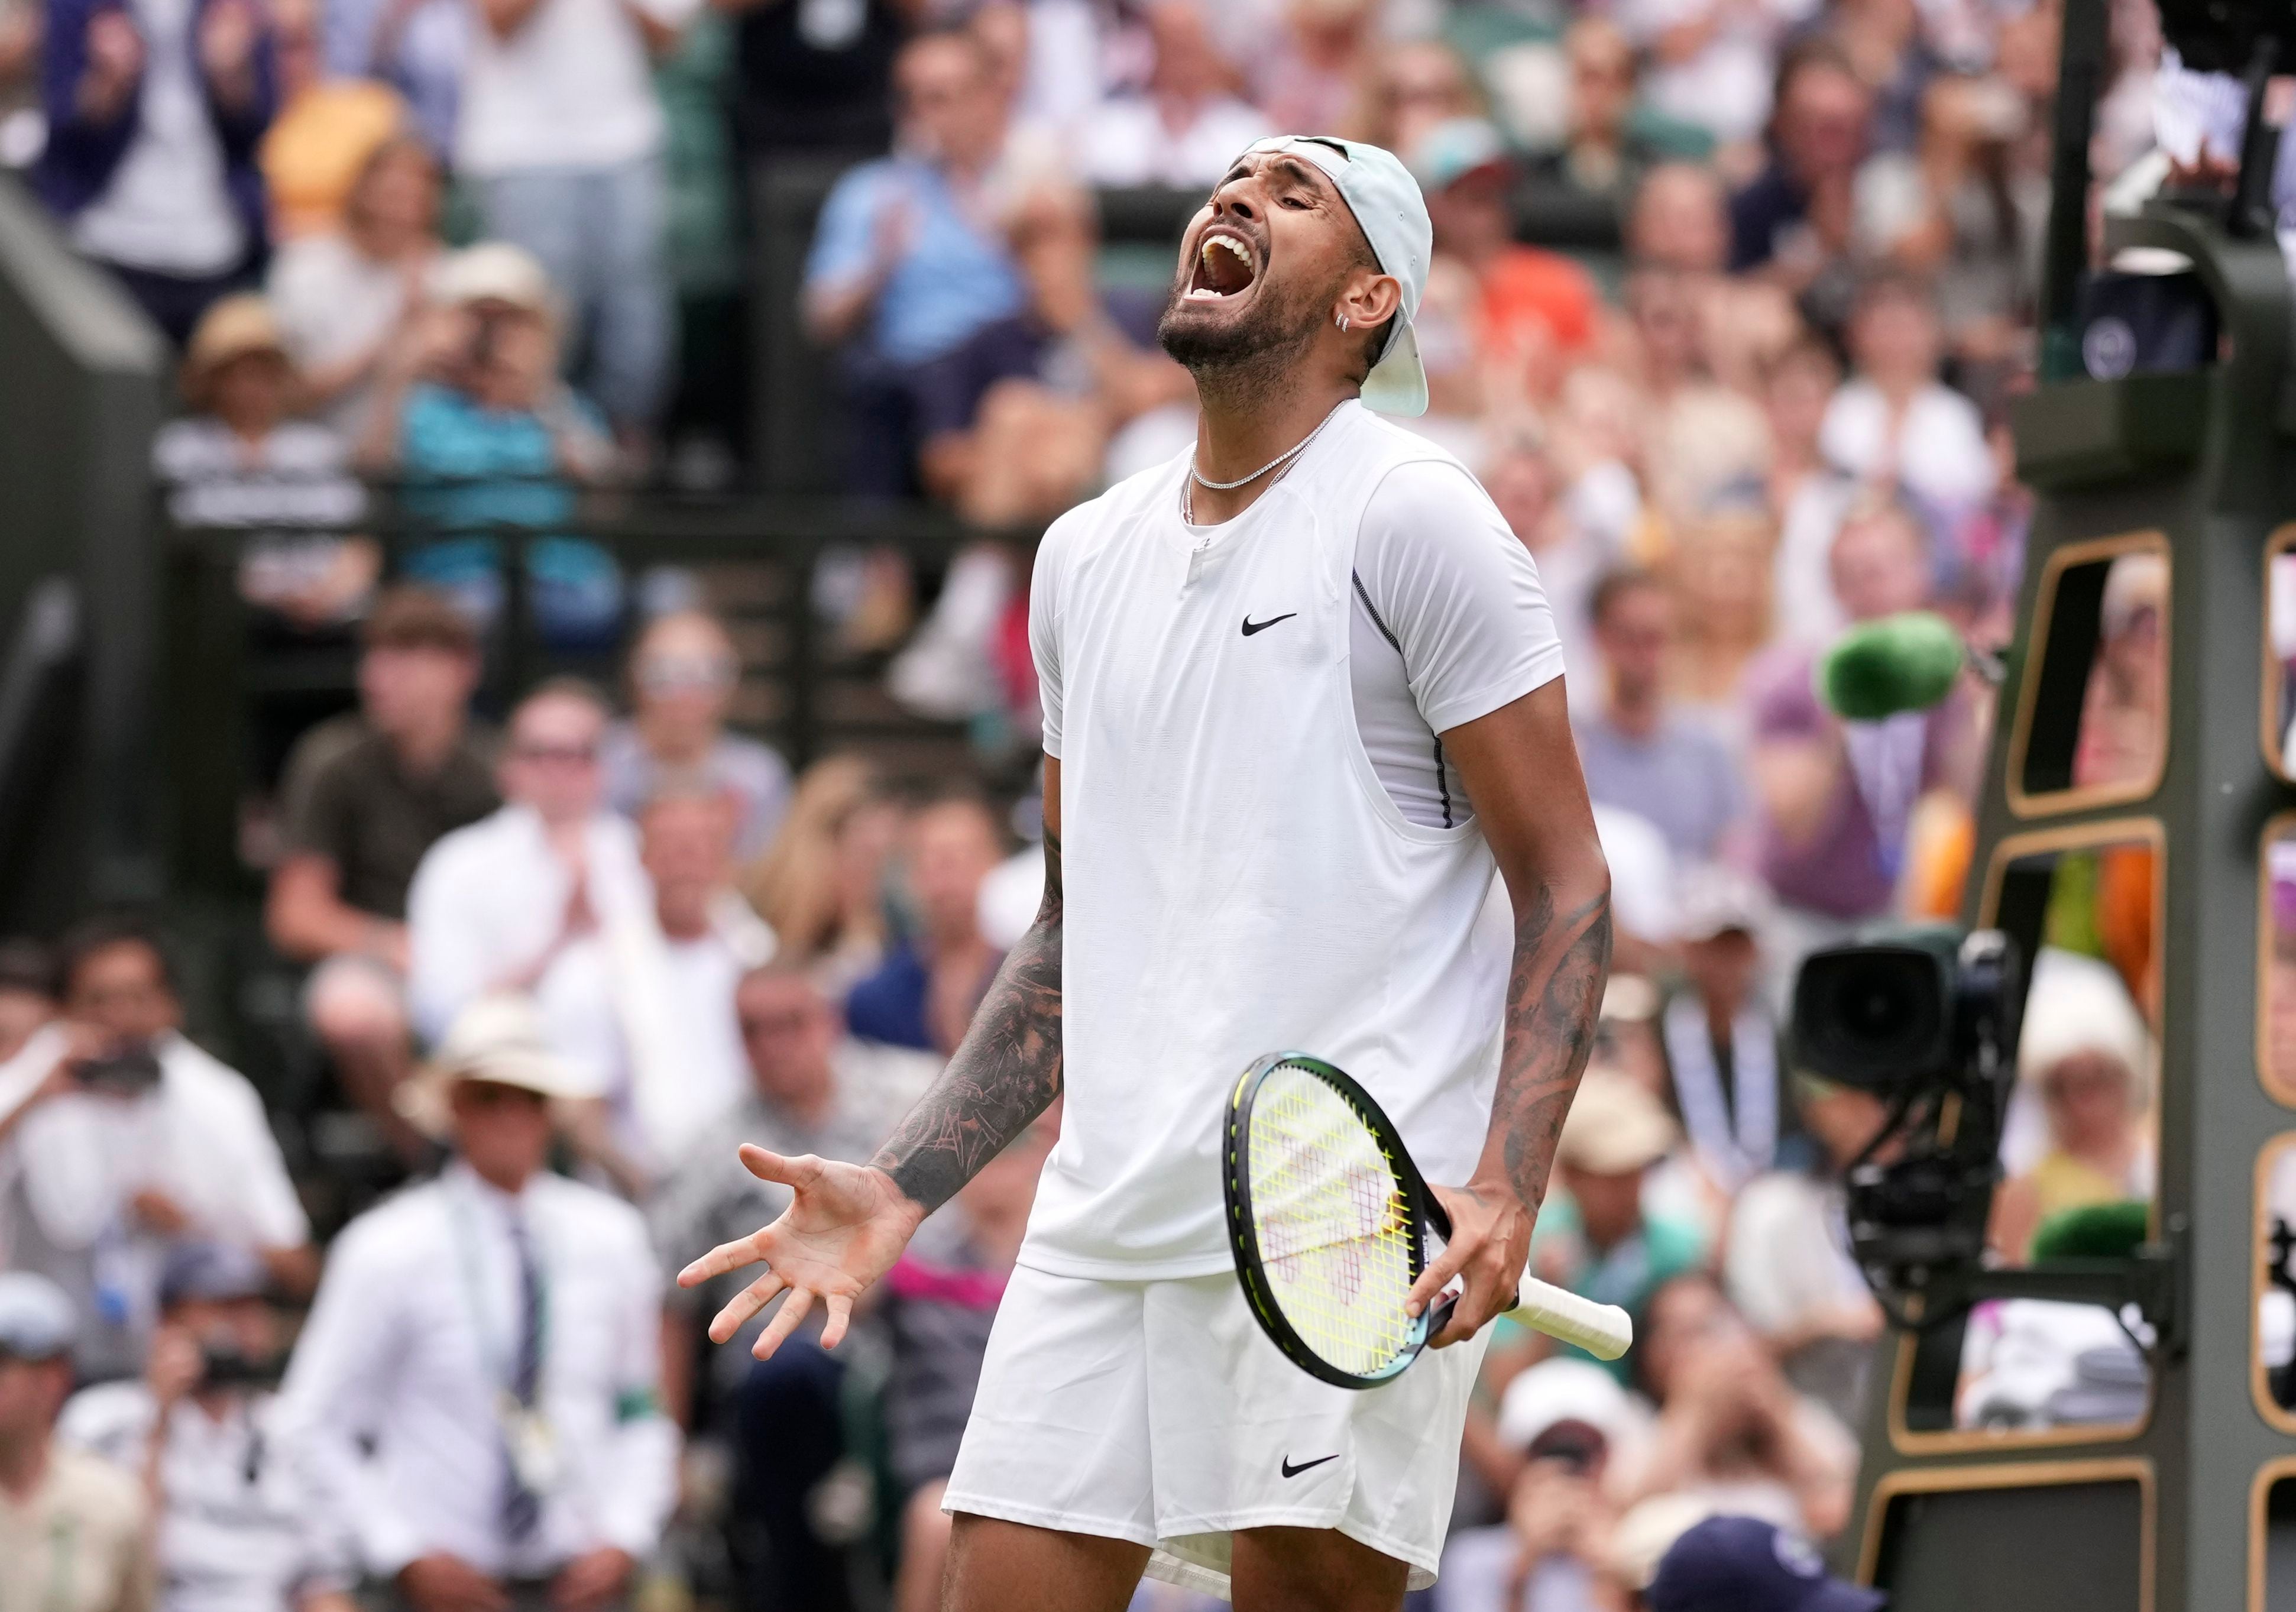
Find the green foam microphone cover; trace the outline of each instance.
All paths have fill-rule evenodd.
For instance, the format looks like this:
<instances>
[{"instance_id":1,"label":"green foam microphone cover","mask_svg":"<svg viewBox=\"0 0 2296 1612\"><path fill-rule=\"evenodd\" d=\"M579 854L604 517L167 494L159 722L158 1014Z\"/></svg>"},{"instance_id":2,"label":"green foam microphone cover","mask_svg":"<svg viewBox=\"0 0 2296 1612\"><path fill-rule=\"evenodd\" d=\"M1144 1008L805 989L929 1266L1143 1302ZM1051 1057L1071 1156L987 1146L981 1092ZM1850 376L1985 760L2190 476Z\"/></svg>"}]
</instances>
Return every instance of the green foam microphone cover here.
<instances>
[{"instance_id":1,"label":"green foam microphone cover","mask_svg":"<svg viewBox=\"0 0 2296 1612\"><path fill-rule=\"evenodd\" d=\"M1950 622L1931 611L1908 611L1858 626L1846 632L1820 657L1816 671L1816 692L1826 707L1848 721L1877 721L1903 712L1930 710L1943 701L1950 692L1967 659L1964 640Z\"/></svg>"},{"instance_id":2,"label":"green foam microphone cover","mask_svg":"<svg viewBox=\"0 0 2296 1612\"><path fill-rule=\"evenodd\" d=\"M2046 1218L2034 1236L2029 1257L2036 1264L2055 1260L2127 1257L2149 1238L2152 1205L2144 1200L2125 1200L2060 1211Z\"/></svg>"}]
</instances>

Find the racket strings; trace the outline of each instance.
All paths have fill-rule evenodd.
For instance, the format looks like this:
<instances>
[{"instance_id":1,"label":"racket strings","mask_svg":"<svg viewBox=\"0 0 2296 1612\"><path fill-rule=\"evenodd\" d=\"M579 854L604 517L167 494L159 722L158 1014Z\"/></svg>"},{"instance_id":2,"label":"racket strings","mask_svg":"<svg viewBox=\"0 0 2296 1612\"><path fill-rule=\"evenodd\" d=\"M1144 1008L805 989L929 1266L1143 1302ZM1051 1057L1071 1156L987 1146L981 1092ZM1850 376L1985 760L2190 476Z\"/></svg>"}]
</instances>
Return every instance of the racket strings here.
<instances>
[{"instance_id":1,"label":"racket strings","mask_svg":"<svg viewBox=\"0 0 2296 1612\"><path fill-rule=\"evenodd\" d=\"M1403 1309L1414 1279L1412 1207L1391 1160L1344 1098L1320 1078L1279 1069L1264 1083L1254 1103L1247 1165L1260 1255L1275 1302L1302 1342L1333 1366L1359 1376L1378 1376L1416 1343L1415 1322Z\"/></svg>"}]
</instances>

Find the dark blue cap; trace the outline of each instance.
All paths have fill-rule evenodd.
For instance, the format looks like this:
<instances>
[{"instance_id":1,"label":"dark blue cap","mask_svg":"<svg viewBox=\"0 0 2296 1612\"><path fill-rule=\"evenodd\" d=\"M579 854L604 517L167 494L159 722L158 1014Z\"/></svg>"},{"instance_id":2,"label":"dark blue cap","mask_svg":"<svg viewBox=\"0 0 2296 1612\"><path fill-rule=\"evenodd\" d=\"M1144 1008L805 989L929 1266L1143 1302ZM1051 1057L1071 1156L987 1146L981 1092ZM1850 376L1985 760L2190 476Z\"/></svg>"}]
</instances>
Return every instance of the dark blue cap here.
<instances>
[{"instance_id":1,"label":"dark blue cap","mask_svg":"<svg viewBox=\"0 0 2296 1612\"><path fill-rule=\"evenodd\" d=\"M1888 1603L1886 1594L1830 1576L1817 1553L1806 1542L1768 1523L1746 1517L1716 1517L1700 1523L1682 1534L1666 1552L1644 1596L1652 1612L1877 1612Z\"/></svg>"}]
</instances>

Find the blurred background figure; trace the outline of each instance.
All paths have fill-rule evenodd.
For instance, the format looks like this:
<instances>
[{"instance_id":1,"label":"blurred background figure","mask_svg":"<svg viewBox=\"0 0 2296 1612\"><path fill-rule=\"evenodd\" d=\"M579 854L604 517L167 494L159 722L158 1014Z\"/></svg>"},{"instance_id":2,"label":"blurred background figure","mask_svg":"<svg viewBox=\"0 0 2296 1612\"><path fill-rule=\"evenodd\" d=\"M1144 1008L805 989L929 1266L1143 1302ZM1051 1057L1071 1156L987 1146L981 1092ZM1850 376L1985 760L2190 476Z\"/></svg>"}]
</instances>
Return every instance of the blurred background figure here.
<instances>
[{"instance_id":1,"label":"blurred background figure","mask_svg":"<svg viewBox=\"0 0 2296 1612\"><path fill-rule=\"evenodd\" d=\"M1880 1612L1890 1601L1886 1593L1835 1578L1827 1572L1822 1556L1805 1541L1771 1523L1755 1517L1727 1516L1712 1517L1690 1528L1667 1550L1644 1597L1652 1612L1726 1612L1726 1608L1759 1607L1777 1612Z\"/></svg>"},{"instance_id":2,"label":"blurred background figure","mask_svg":"<svg viewBox=\"0 0 2296 1612\"><path fill-rule=\"evenodd\" d=\"M853 982L874 970L890 940L882 885L900 831L903 813L873 769L857 755L832 755L812 764L799 779L779 835L748 874L744 892L776 936L781 958L806 965L839 999Z\"/></svg>"},{"instance_id":3,"label":"blurred background figure","mask_svg":"<svg viewBox=\"0 0 2296 1612\"><path fill-rule=\"evenodd\" d=\"M661 1279L638 1213L616 1198L548 1172L552 1101L594 1097L594 1090L550 1052L532 1007L515 996L488 995L463 1010L402 1103L414 1119L453 1144L455 1160L440 1176L372 1210L346 1228L295 1350L281 1405L282 1453L314 1493L320 1524L347 1543L373 1596L413 1612L460 1612L475 1605L593 1612L619 1605L657 1542L674 1500L677 1435L659 1405Z\"/></svg>"},{"instance_id":4,"label":"blurred background figure","mask_svg":"<svg viewBox=\"0 0 2296 1612\"><path fill-rule=\"evenodd\" d=\"M58 944L57 988L62 1018L35 1034L0 1075L7 1130L0 1147L0 1240L11 1268L39 1272L63 1288L78 1318L74 1366L84 1382L138 1375L157 1320L160 1279L171 1246L183 1238L224 1243L253 1253L287 1294L308 1295L318 1271L309 1224L252 1085L182 1035L179 984L157 935L133 917L94 917Z\"/></svg>"},{"instance_id":5,"label":"blurred background figure","mask_svg":"<svg viewBox=\"0 0 2296 1612\"><path fill-rule=\"evenodd\" d=\"M1086 129L1083 164L1086 178L1102 185L1159 185L1206 189L1221 177L1237 154L1254 141L1277 130L1266 114L1234 95L1236 73L1216 48L1198 0L1155 0L1144 12L1154 64L1141 92L1114 95L1103 102Z\"/></svg>"},{"instance_id":6,"label":"blurred background figure","mask_svg":"<svg viewBox=\"0 0 2296 1612\"><path fill-rule=\"evenodd\" d=\"M846 1018L856 1034L865 1039L947 1055L953 1051L1002 958L979 930L979 910L981 884L1004 858L1003 831L978 796L953 795L921 807L907 824L904 863L907 890L915 905L916 932L896 940L877 969L854 984L846 999Z\"/></svg>"},{"instance_id":7,"label":"blurred background figure","mask_svg":"<svg viewBox=\"0 0 2296 1612\"><path fill-rule=\"evenodd\" d=\"M480 673L480 644L470 621L440 594L403 585L384 593L364 627L358 675L360 710L307 733L286 766L283 853L272 872L266 917L269 937L284 956L312 966L304 1010L346 1091L403 1159L423 1157L422 1141L394 1110L391 1098L407 1070L412 1049L406 983L411 959L406 918L409 890L423 857L439 839L488 815L499 807L490 735L473 723L467 709Z\"/></svg>"},{"instance_id":8,"label":"blurred background figure","mask_svg":"<svg viewBox=\"0 0 2296 1612\"><path fill-rule=\"evenodd\" d=\"M1734 868L1712 863L1690 868L1682 876L1676 932L1683 973L1661 1015L1661 1032L1672 1101L1683 1125L1693 1160L1707 1182L1726 1202L1771 1165L1791 1125L1780 1054L1780 1030L1765 993L1759 936L1767 927L1767 898L1757 880Z\"/></svg>"},{"instance_id":9,"label":"blurred background figure","mask_svg":"<svg viewBox=\"0 0 2296 1612\"><path fill-rule=\"evenodd\" d=\"M340 1566L296 1472L281 1459L278 1388L285 1364L288 1322L271 1303L268 1273L252 1254L225 1246L187 1243L172 1251L160 1282L160 1323L141 1378L86 1388L66 1403L59 1437L141 1476L156 1526L159 1612L198 1612L222 1606L289 1612L351 1612Z\"/></svg>"},{"instance_id":10,"label":"blurred background figure","mask_svg":"<svg viewBox=\"0 0 2296 1612\"><path fill-rule=\"evenodd\" d=\"M152 1612L155 1603L155 1573L150 1514L139 1485L130 1474L56 1437L57 1419L71 1390L75 1311L62 1287L36 1273L0 1270L0 1601L10 1607L57 1608L60 1612Z\"/></svg>"},{"instance_id":11,"label":"blurred background figure","mask_svg":"<svg viewBox=\"0 0 2296 1612\"><path fill-rule=\"evenodd\" d=\"M655 617L638 636L627 659L632 713L607 728L601 753L608 802L618 811L632 815L669 779L726 793L735 809L734 854L745 862L759 854L778 829L788 809L791 784L788 766L771 747L728 729L727 718L741 680L741 660L724 622L701 610L683 610Z\"/></svg>"},{"instance_id":12,"label":"blurred background figure","mask_svg":"<svg viewBox=\"0 0 2296 1612\"><path fill-rule=\"evenodd\" d=\"M0 1064L12 1060L36 1032L55 1016L59 1007L55 995L54 966L45 949L34 941L16 938L0 941Z\"/></svg>"}]
</instances>

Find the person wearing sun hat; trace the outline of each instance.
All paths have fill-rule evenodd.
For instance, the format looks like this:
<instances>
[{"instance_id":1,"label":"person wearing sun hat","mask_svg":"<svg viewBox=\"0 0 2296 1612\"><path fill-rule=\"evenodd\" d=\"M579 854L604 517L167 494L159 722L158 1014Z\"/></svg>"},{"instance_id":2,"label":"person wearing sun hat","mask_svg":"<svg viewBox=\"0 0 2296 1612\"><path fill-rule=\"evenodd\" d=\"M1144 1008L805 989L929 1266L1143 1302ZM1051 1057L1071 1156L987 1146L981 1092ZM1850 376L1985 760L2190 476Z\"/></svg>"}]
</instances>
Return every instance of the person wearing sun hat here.
<instances>
[{"instance_id":1,"label":"person wearing sun hat","mask_svg":"<svg viewBox=\"0 0 2296 1612\"><path fill-rule=\"evenodd\" d=\"M756 1347L768 1354L818 1305L833 1349L861 1292L887 1272L918 1225L1061 1094L1062 1137L1044 1173L948 1486L951 1612L1122 1608L1143 1574L1237 1600L1243 1612L1292 1605L1388 1612L1436 1577L1470 1397L1492 1320L1513 1304L1562 1118L1590 1049L1611 946L1608 875L1570 735L1559 639L1533 561L1464 464L1395 421L1426 410L1428 382L1416 331L1433 237L1421 187L1393 152L1332 136L1259 140L1235 157L1185 232L1158 341L1193 375L1201 409L1193 445L1056 520L1037 552L1029 628L1044 718L1046 893L940 1079L866 1166L742 1149L744 1166L793 1190L779 1220L695 1258L683 1284L768 1267L717 1315L712 1336L729 1336L788 1289ZM1456 1275L1463 1293L1431 1352L1374 1394L1336 1394L1282 1359L1249 1316L1225 1228L1214 1125L1237 1071L1275 1047L1339 1057L1382 1098L1450 1213L1455 1234L1423 1275L1416 1303ZM1483 926L1485 899L1504 881L1513 923Z\"/></svg>"},{"instance_id":2,"label":"person wearing sun hat","mask_svg":"<svg viewBox=\"0 0 2296 1612\"><path fill-rule=\"evenodd\" d=\"M660 1281L639 1213L622 1201L548 1172L553 1102L595 1096L595 1084L550 1050L537 1013L524 997L500 992L476 999L456 1018L422 1071L399 1090L409 1118L452 1141L455 1156L438 1177L362 1214L340 1235L286 1378L281 1439L312 1489L321 1517L349 1542L357 1566L387 1603L430 1612L507 1597L512 1609L611 1607L627 1592L634 1567L653 1550L675 1499L677 1433L658 1407Z\"/></svg>"},{"instance_id":3,"label":"person wearing sun hat","mask_svg":"<svg viewBox=\"0 0 2296 1612\"><path fill-rule=\"evenodd\" d=\"M189 413L163 425L152 441L154 473L168 489L168 512L180 525L245 527L273 521L283 527L336 527L357 520L365 512L365 494L349 471L347 444L326 425L295 418L299 384L271 307L260 294L225 296L209 308L192 333L180 373L180 387ZM339 625L356 618L370 596L381 561L373 541L326 532L277 530L251 535L242 547L238 581L242 596L303 630Z\"/></svg>"}]
</instances>

